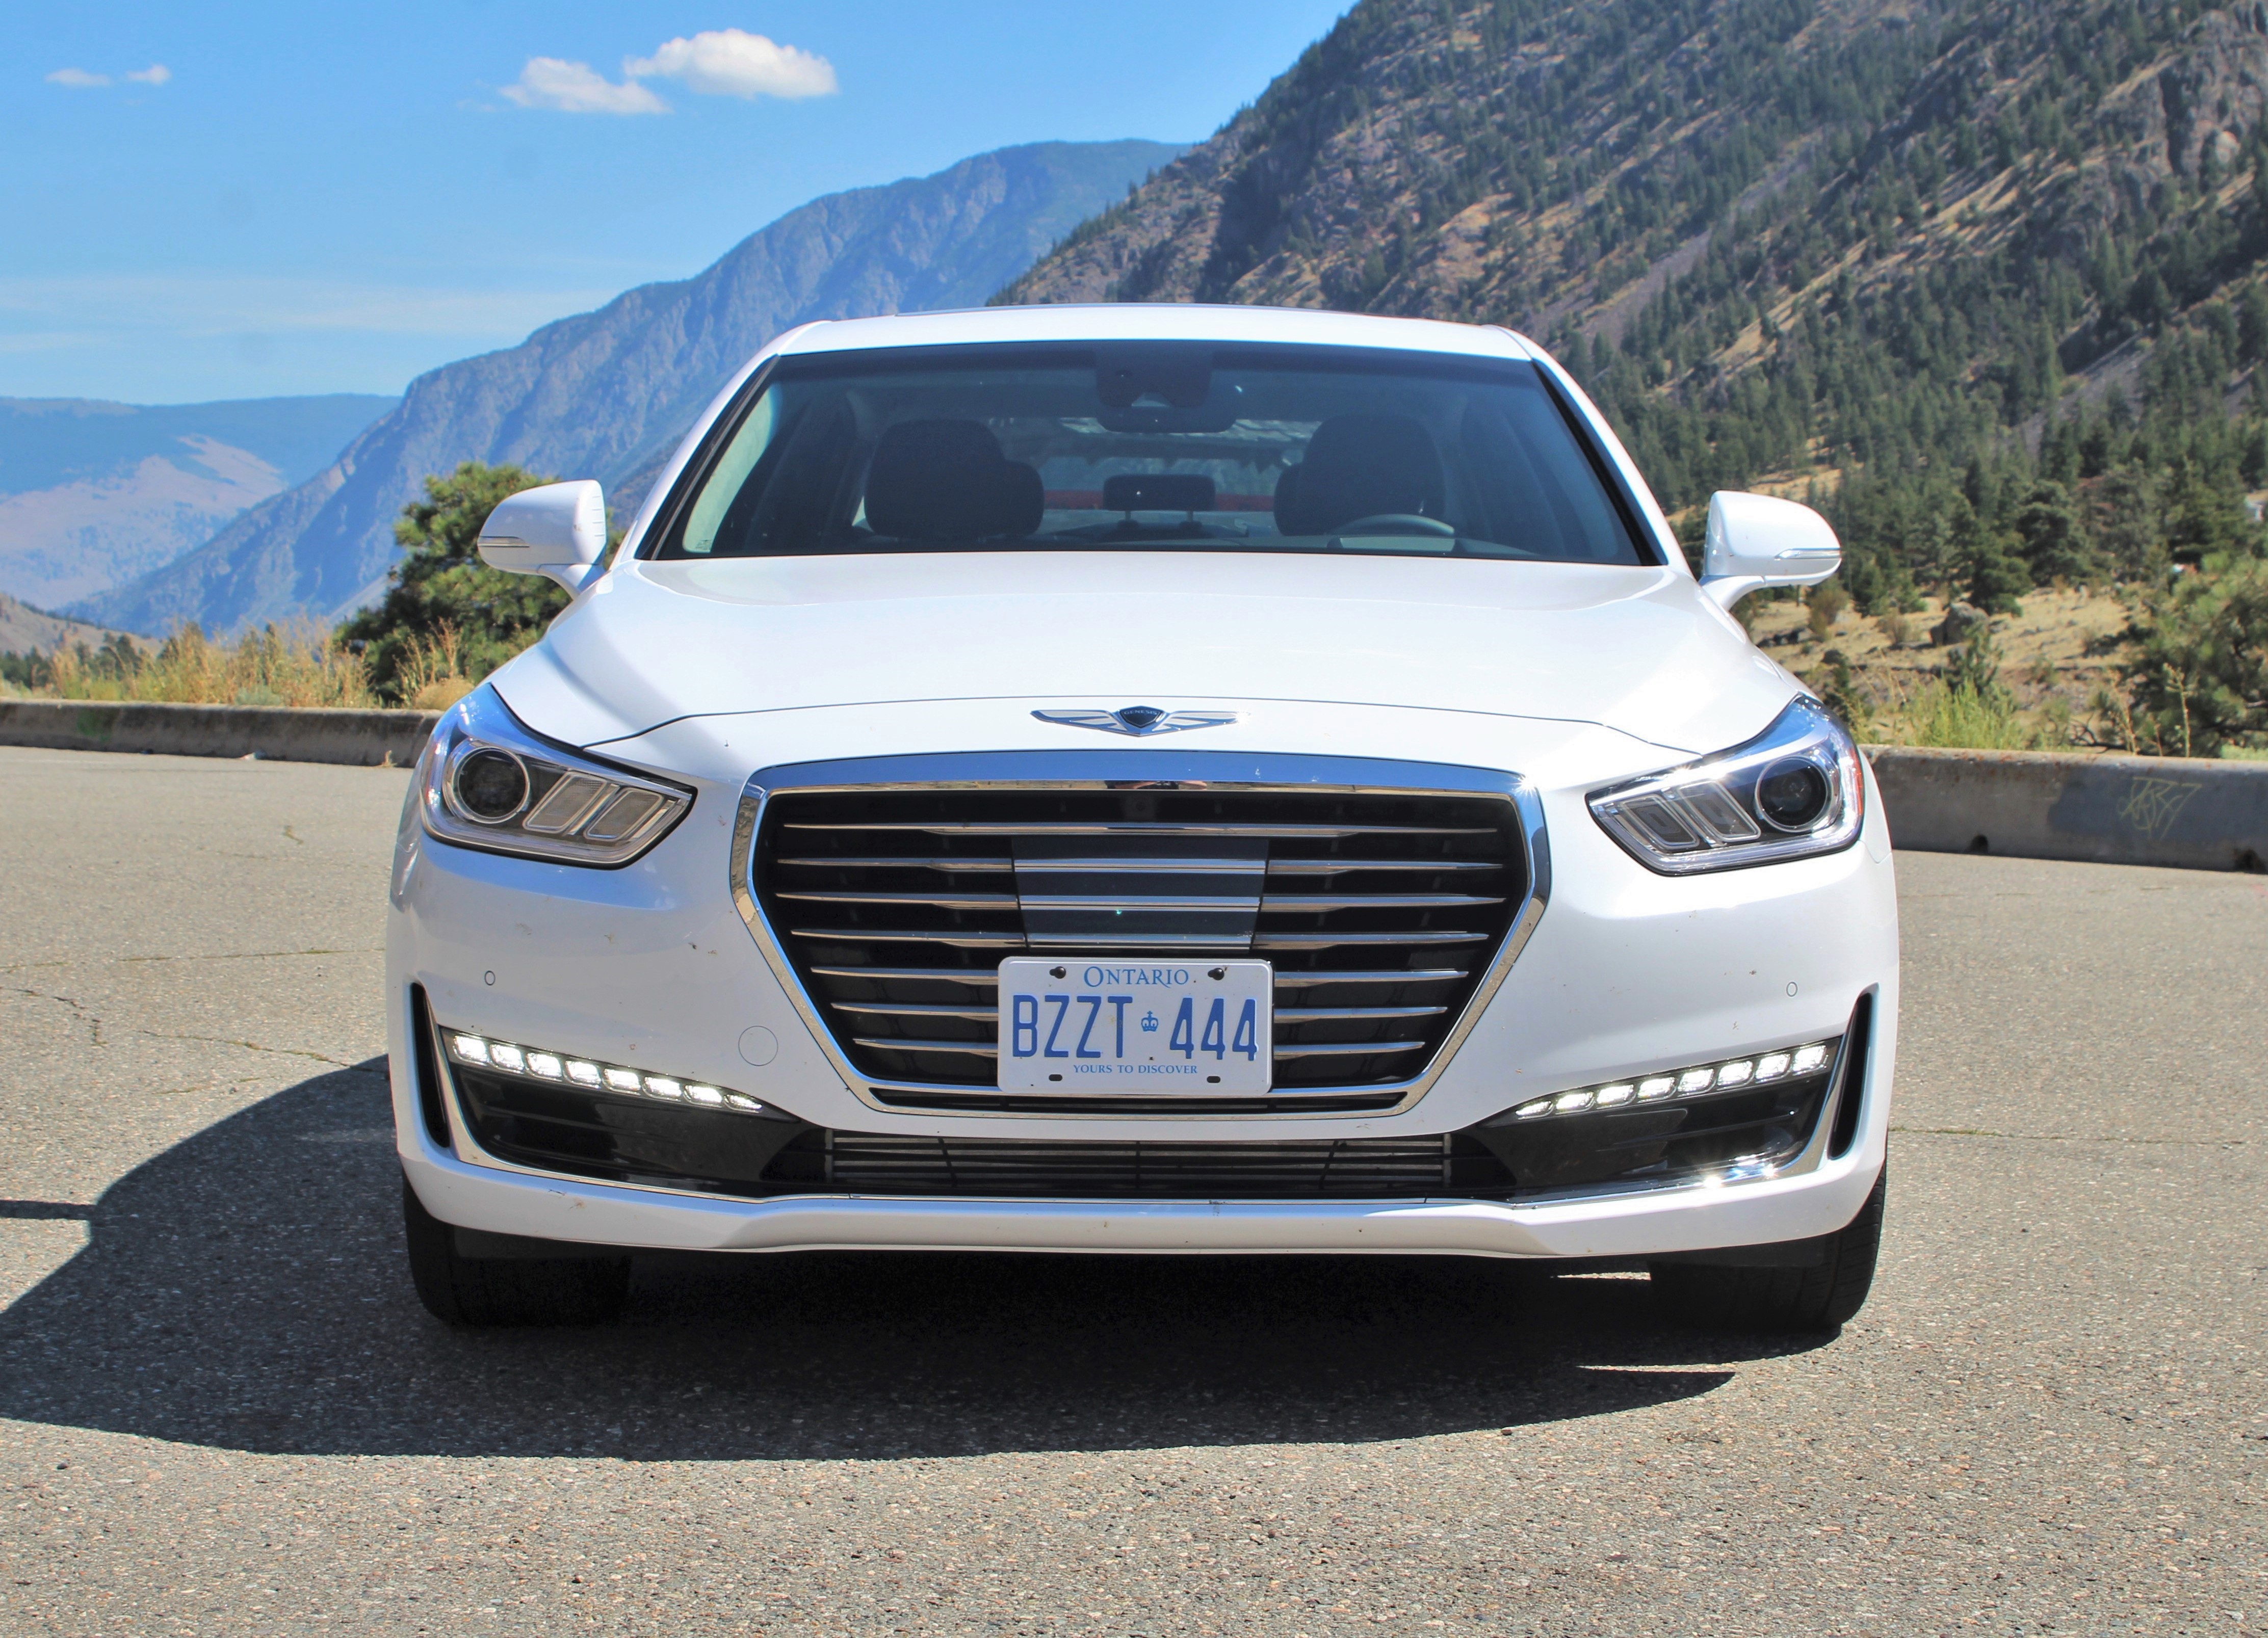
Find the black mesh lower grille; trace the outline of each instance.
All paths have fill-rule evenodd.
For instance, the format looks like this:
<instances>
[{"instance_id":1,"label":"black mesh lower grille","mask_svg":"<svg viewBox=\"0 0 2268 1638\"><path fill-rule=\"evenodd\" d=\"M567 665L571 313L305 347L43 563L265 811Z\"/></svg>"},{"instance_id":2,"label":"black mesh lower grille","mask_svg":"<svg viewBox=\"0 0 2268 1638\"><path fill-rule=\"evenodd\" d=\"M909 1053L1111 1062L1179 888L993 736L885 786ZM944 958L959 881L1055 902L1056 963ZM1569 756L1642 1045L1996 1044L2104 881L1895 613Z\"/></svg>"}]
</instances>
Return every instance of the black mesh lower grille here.
<instances>
[{"instance_id":1,"label":"black mesh lower grille","mask_svg":"<svg viewBox=\"0 0 2268 1638\"><path fill-rule=\"evenodd\" d=\"M1512 1177L1484 1147L1463 1136L1251 1142L1053 1142L902 1136L812 1130L777 1154L765 1177L783 1191L826 1191L880 1195L1223 1200L1403 1198L1452 1194L1470 1199L1509 1193Z\"/></svg>"},{"instance_id":2,"label":"black mesh lower grille","mask_svg":"<svg viewBox=\"0 0 2268 1638\"><path fill-rule=\"evenodd\" d=\"M452 1065L462 1115L475 1140L484 1152L517 1164L601 1180L752 1195L768 1193L761 1180L777 1150L806 1128L800 1122L640 1102Z\"/></svg>"},{"instance_id":3,"label":"black mesh lower grille","mask_svg":"<svg viewBox=\"0 0 2268 1638\"><path fill-rule=\"evenodd\" d=\"M1830 1077L1817 1075L1775 1089L1706 1098L1658 1110L1472 1128L1443 1136L1211 1142L935 1137L834 1131L798 1122L628 1100L450 1065L465 1122L482 1150L519 1165L600 1180L761 1198L806 1194L1099 1200L1498 1199L1589 1184L1674 1179L1741 1163L1783 1163L1801 1148L1822 1109Z\"/></svg>"}]
</instances>

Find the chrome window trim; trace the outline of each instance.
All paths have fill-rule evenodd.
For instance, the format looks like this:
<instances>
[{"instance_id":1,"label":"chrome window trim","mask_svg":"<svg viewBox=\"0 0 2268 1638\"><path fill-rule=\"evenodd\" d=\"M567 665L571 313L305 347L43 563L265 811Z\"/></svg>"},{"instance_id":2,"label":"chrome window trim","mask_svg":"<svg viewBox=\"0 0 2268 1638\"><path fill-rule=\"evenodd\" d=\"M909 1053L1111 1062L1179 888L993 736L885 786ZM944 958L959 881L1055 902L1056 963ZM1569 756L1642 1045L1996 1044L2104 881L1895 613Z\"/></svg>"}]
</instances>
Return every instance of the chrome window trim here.
<instances>
[{"instance_id":1,"label":"chrome window trim","mask_svg":"<svg viewBox=\"0 0 2268 1638\"><path fill-rule=\"evenodd\" d=\"M1543 803L1533 784L1515 774L1467 766L1311 755L1130 748L1116 749L928 753L769 766L750 775L739 801L728 861L728 885L736 908L770 969L838 1076L861 1102L879 1113L963 1119L1223 1121L1292 1118L1373 1120L1408 1112L1431 1090L1474 1028L1532 936L1550 899L1550 865ZM1425 1066L1409 1080L1357 1087L1306 1088L1281 1094L1283 1108L1265 1114L1204 1113L1161 1099L1155 1113L1071 1113L990 1109L912 1108L877 1095L895 1091L926 1096L970 1097L973 1089L961 1083L869 1079L850 1061L769 925L754 892L755 847L765 806L774 793L871 790L1162 788L1170 784L1254 791L1506 797L1513 803L1528 879L1527 894L1466 1008ZM1366 1094L1399 1094L1392 1105L1329 1112L1303 1106L1315 1099Z\"/></svg>"}]
</instances>

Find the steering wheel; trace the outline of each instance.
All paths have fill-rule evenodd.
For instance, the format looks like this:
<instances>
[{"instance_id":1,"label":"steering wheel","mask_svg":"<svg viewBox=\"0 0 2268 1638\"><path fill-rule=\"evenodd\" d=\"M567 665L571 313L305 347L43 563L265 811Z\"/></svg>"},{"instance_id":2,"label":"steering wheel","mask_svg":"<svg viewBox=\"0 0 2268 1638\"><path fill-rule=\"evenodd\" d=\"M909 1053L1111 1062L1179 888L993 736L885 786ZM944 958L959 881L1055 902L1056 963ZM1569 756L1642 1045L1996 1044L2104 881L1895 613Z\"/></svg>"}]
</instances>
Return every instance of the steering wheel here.
<instances>
[{"instance_id":1,"label":"steering wheel","mask_svg":"<svg viewBox=\"0 0 2268 1638\"><path fill-rule=\"evenodd\" d=\"M1336 536L1413 535L1437 538L1454 539L1459 533L1454 526L1441 520L1416 514L1375 514L1359 518L1328 532Z\"/></svg>"}]
</instances>

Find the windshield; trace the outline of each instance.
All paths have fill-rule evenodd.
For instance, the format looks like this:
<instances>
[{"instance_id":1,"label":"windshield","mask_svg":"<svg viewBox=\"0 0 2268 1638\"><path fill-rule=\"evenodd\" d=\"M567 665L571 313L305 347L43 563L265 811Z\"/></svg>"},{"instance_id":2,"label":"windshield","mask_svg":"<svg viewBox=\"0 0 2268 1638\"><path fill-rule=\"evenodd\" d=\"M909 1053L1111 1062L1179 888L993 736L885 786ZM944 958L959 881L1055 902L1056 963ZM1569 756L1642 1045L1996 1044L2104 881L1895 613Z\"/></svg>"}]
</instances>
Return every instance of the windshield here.
<instances>
[{"instance_id":1,"label":"windshield","mask_svg":"<svg viewBox=\"0 0 2268 1638\"><path fill-rule=\"evenodd\" d=\"M1314 348L1228 349L1189 343L1123 343L1071 347L897 349L785 357L719 424L689 467L649 555L699 558L976 549L1084 549L1322 551L1628 564L1647 563L1621 506L1537 367L1521 361Z\"/></svg>"}]
</instances>

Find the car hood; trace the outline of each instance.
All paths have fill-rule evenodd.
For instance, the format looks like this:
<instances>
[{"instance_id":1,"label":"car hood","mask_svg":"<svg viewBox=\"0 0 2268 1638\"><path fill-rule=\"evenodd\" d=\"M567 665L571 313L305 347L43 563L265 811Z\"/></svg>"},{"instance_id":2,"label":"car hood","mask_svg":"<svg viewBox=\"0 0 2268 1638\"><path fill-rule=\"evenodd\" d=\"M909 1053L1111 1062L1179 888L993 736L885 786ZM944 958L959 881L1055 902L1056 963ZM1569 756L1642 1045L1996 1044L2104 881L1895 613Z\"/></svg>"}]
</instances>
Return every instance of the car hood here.
<instances>
[{"instance_id":1,"label":"car hood","mask_svg":"<svg viewBox=\"0 0 2268 1638\"><path fill-rule=\"evenodd\" d=\"M539 644L497 675L498 693L536 731L581 746L626 738L683 717L921 701L1030 699L1070 707L1146 704L1172 709L1236 700L1388 706L1597 724L1675 751L1714 751L1759 731L1797 689L1793 679L1752 647L1739 627L1677 569L1311 555L1066 552L902 555L623 563L582 594Z\"/></svg>"}]
</instances>

